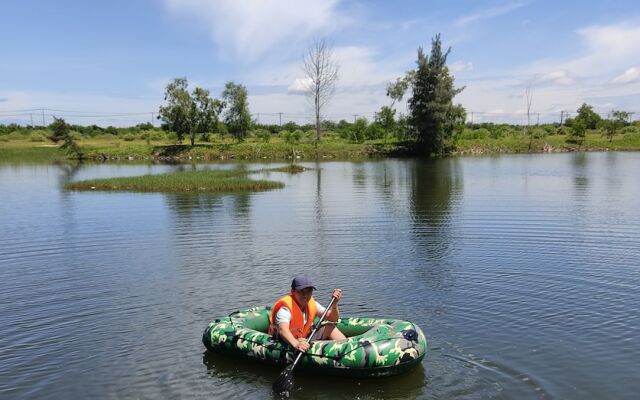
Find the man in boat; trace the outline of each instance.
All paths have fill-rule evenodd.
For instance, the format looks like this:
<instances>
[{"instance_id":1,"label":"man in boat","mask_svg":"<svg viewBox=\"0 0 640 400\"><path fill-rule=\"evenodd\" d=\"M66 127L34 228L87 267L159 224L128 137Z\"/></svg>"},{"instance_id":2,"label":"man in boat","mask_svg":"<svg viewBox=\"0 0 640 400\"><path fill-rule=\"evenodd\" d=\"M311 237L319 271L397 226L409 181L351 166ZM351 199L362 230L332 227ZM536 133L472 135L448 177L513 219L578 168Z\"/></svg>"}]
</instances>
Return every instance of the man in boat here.
<instances>
[{"instance_id":1,"label":"man in boat","mask_svg":"<svg viewBox=\"0 0 640 400\"><path fill-rule=\"evenodd\" d=\"M314 318L318 315L322 315L326 308L313 299L313 290L316 289L309 277L305 276L298 276L293 279L291 286L291 293L281 298L274 304L270 317L270 334L287 343L299 351L306 352L310 346L306 338L312 329ZM345 335L330 322L317 331L312 340L337 340L346 339ZM339 318L339 312L338 303L341 298L342 293L341 289L334 289L332 295L335 299L326 316L326 321L337 322Z\"/></svg>"}]
</instances>

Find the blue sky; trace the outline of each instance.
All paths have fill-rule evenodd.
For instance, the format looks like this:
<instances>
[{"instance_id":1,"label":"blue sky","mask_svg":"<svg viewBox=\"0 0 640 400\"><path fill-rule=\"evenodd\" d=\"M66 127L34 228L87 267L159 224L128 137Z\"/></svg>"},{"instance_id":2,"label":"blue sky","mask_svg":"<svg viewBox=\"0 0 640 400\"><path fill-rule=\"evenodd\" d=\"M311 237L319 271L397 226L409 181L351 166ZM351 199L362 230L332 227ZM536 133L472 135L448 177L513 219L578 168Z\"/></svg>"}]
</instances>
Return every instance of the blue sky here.
<instances>
[{"instance_id":1,"label":"blue sky","mask_svg":"<svg viewBox=\"0 0 640 400\"><path fill-rule=\"evenodd\" d=\"M326 110L327 118L352 120L354 113L370 118L377 109L391 102L385 96L385 84L414 67L418 45L430 49L431 37L440 32L444 45L453 47L448 62L458 85L467 87L455 100L474 113L473 120L520 121L526 106L524 91L529 85L533 93L532 112L541 114L541 120L557 120L561 110L574 111L583 101L593 105L599 113L617 109L640 112L640 5L635 1L475 1L467 0L433 1L171 0L85 1L3 0L0 6L3 22L0 27L0 122L10 120L29 121L34 111L19 111L44 108L63 111L45 111L73 122L124 125L147 121L162 102L164 86L174 77L187 77L192 86L203 86L218 97L226 80L244 84L249 90L251 112L262 122L276 122L276 113L287 113L284 118L304 123L312 108L298 90L304 76L301 69L303 55L314 39L327 38L333 45L334 55L341 68L336 95ZM405 104L398 104L399 112L405 111Z\"/></svg>"}]
</instances>

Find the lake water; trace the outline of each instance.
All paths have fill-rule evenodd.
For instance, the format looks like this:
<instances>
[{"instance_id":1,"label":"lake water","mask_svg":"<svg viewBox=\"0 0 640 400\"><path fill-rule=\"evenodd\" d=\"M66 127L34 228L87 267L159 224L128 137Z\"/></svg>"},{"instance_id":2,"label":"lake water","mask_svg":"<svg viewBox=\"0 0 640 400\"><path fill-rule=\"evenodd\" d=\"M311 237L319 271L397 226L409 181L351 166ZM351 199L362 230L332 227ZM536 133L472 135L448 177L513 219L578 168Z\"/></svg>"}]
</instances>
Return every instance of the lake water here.
<instances>
[{"instance_id":1,"label":"lake water","mask_svg":"<svg viewBox=\"0 0 640 400\"><path fill-rule=\"evenodd\" d=\"M332 287L343 288L342 315L408 319L420 325L429 340L429 350L421 365L406 375L376 380L360 380L296 374L295 399L515 398L636 399L640 389L640 153L607 153L561 154L357 162L301 163L314 169L296 175L272 172L255 175L285 182L285 189L249 194L204 195L68 192L61 188L67 180L136 175L194 168L264 168L265 164L153 165L0 165L0 398L271 398L270 387L281 369L204 352L200 336L210 320L239 309L270 304L287 291L292 275L303 272L315 277L318 301L327 304Z\"/></svg>"}]
</instances>

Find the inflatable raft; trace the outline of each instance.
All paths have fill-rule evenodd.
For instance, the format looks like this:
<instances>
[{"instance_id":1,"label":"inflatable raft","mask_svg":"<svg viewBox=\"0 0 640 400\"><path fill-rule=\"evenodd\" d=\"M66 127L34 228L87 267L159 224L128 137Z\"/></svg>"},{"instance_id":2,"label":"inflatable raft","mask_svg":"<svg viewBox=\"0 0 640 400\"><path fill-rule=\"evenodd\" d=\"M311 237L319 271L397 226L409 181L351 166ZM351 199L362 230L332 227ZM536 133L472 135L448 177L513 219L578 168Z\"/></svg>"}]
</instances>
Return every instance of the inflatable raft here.
<instances>
[{"instance_id":1,"label":"inflatable raft","mask_svg":"<svg viewBox=\"0 0 640 400\"><path fill-rule=\"evenodd\" d=\"M348 339L337 341L315 341L299 362L299 368L311 368L315 371L338 375L358 377L373 377L399 374L420 363L427 350L426 338L420 328L408 321L388 319L360 318L340 319L335 325ZM296 357L296 351L279 340L275 340L268 333L270 307L257 307L246 310L235 312L224 318L217 319L209 324L203 335L203 343L209 351L219 351L236 354L283 366L291 362Z\"/></svg>"}]
</instances>

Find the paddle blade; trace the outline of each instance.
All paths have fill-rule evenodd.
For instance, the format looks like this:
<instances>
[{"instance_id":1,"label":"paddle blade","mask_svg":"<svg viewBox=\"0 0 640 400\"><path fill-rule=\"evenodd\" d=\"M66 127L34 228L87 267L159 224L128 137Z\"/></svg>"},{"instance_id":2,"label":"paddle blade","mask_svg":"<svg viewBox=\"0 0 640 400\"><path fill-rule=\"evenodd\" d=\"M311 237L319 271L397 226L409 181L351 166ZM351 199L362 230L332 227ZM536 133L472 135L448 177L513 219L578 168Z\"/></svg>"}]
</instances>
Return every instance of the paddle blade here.
<instances>
[{"instance_id":1,"label":"paddle blade","mask_svg":"<svg viewBox=\"0 0 640 400\"><path fill-rule=\"evenodd\" d=\"M282 372L278 377L273 383L272 388L273 392L277 394L282 394L290 392L294 386L293 367L293 363L286 368Z\"/></svg>"}]
</instances>

